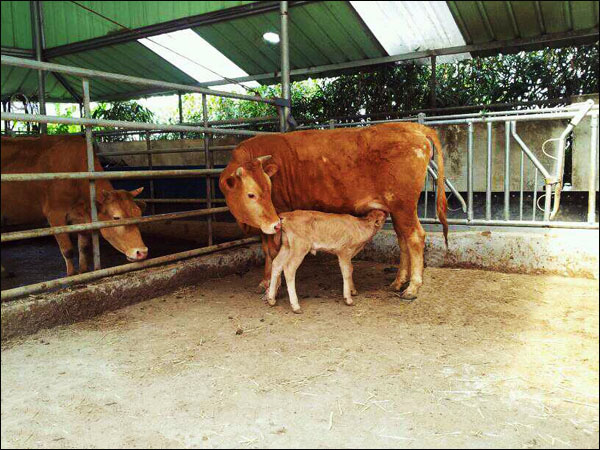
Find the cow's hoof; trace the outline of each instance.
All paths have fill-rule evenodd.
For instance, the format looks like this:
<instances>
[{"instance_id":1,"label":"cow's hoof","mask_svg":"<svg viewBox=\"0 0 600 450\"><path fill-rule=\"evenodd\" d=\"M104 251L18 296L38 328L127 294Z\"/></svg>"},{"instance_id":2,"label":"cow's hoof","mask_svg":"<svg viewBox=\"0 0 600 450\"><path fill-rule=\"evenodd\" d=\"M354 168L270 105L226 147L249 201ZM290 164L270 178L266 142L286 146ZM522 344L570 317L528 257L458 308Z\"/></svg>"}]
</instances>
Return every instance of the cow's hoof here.
<instances>
[{"instance_id":1,"label":"cow's hoof","mask_svg":"<svg viewBox=\"0 0 600 450\"><path fill-rule=\"evenodd\" d=\"M264 293L267 291L268 291L269 285L268 287L268 282L265 282L264 280L256 287L255 292L259 294Z\"/></svg>"},{"instance_id":2,"label":"cow's hoof","mask_svg":"<svg viewBox=\"0 0 600 450\"><path fill-rule=\"evenodd\" d=\"M410 301L414 300L417 298L417 294L416 290L413 290L409 288L400 294L400 297L401 299Z\"/></svg>"},{"instance_id":3,"label":"cow's hoof","mask_svg":"<svg viewBox=\"0 0 600 450\"><path fill-rule=\"evenodd\" d=\"M402 292L406 290L409 287L410 283L409 281L404 282L394 281L391 285L392 289L396 291L397 292Z\"/></svg>"},{"instance_id":4,"label":"cow's hoof","mask_svg":"<svg viewBox=\"0 0 600 450\"><path fill-rule=\"evenodd\" d=\"M350 293L351 293L352 296L354 296L358 295L358 291L356 289L352 289Z\"/></svg>"},{"instance_id":5,"label":"cow's hoof","mask_svg":"<svg viewBox=\"0 0 600 450\"><path fill-rule=\"evenodd\" d=\"M354 302L353 302L352 298L348 298L346 299L345 297L344 301L346 305L350 306L354 306Z\"/></svg>"},{"instance_id":6,"label":"cow's hoof","mask_svg":"<svg viewBox=\"0 0 600 450\"><path fill-rule=\"evenodd\" d=\"M296 314L302 314L303 312L304 311L300 308L294 309L292 307L293 312Z\"/></svg>"}]
</instances>

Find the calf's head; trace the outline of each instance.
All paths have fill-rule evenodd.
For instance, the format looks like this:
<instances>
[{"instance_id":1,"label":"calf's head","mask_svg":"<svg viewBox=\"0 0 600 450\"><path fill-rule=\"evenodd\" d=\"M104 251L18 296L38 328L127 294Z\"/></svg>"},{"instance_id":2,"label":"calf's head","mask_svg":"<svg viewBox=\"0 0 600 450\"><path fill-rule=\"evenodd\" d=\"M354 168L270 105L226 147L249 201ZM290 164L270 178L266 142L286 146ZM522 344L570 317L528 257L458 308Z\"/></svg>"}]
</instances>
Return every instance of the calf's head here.
<instances>
[{"instance_id":1,"label":"calf's head","mask_svg":"<svg viewBox=\"0 0 600 450\"><path fill-rule=\"evenodd\" d=\"M142 192L143 188L139 188L133 191L117 190L104 190L98 196L97 206L98 210L98 217L100 221L112 220L116 220L141 217L142 211L140 207L133 199ZM145 259L148 254L148 249L142 240L139 228L135 225L125 225L116 227L104 228L100 231L103 237L115 248L124 254L129 261L137 261Z\"/></svg>"},{"instance_id":2,"label":"calf's head","mask_svg":"<svg viewBox=\"0 0 600 450\"><path fill-rule=\"evenodd\" d=\"M377 233L384 225L388 215L388 213L382 210L375 209L370 211L367 215L366 218L371 224L374 233Z\"/></svg>"},{"instance_id":3,"label":"calf's head","mask_svg":"<svg viewBox=\"0 0 600 450\"><path fill-rule=\"evenodd\" d=\"M259 229L266 234L275 234L280 228L280 221L271 199L271 178L277 171L277 165L268 162L271 156L261 156L236 168L234 172L224 172L220 178L220 188L225 196L226 202L237 221Z\"/></svg>"}]
</instances>

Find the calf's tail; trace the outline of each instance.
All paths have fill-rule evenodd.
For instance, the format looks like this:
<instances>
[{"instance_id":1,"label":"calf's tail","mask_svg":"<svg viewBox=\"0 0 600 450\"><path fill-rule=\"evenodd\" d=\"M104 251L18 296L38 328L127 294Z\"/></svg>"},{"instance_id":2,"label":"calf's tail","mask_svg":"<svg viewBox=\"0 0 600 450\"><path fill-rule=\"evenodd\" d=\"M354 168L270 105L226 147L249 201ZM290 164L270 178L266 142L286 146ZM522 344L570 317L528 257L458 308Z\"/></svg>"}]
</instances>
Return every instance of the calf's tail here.
<instances>
[{"instance_id":1,"label":"calf's tail","mask_svg":"<svg viewBox=\"0 0 600 450\"><path fill-rule=\"evenodd\" d=\"M438 218L442 225L445 240L446 248L448 248L448 225L446 216L447 208L447 200L445 190L444 164L443 157L442 146L437 133L435 130L429 129L427 136L430 140L437 151L436 162L438 167L437 190L437 212Z\"/></svg>"}]
</instances>

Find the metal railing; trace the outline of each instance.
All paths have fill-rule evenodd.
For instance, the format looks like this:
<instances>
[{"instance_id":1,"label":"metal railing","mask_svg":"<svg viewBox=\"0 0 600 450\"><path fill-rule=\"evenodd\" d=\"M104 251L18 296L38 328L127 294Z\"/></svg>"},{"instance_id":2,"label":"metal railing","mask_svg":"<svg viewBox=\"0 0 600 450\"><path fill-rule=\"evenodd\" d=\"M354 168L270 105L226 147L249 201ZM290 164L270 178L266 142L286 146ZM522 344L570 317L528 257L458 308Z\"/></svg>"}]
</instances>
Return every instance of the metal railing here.
<instances>
[{"instance_id":1,"label":"metal railing","mask_svg":"<svg viewBox=\"0 0 600 450\"><path fill-rule=\"evenodd\" d=\"M289 108L289 101L277 98L267 98L213 90L196 86L190 86L74 67L1 55L2 65L73 75L82 78L83 104L83 118L60 117L43 114L30 114L2 112L0 120L28 122L73 124L85 126L85 136L87 152L87 172L35 173L1 174L1 182L21 182L66 179L89 180L91 221L85 224L60 226L1 234L1 242L5 242L68 233L92 232L94 271L27 286L2 291L0 299L5 300L58 287L65 287L73 284L181 259L221 249L256 241L256 238L244 239L213 246L212 215L229 211L227 207L212 207L219 200L214 199L214 179L223 169L213 169L212 151L230 150L233 146L209 147L209 136L214 134L248 136L266 133L242 129L211 127L208 121L207 95L212 95L266 103L278 106L282 113ZM98 78L115 82L201 93L203 102L203 126L148 123L91 119L89 79ZM96 192L95 179L133 179L146 178L152 180L163 177L206 177L207 197L200 199L178 199L178 202L206 203L206 208L202 209L118 220L99 221L96 203ZM105 228L194 217L206 216L208 221L208 247L105 269L100 268L99 230ZM94 167L93 136L92 127L99 126L146 132L147 149L141 152L123 152L127 154L146 154L149 170L119 171L96 171ZM186 149L152 150L149 134L156 131L185 132L203 133L204 143L203 149ZM204 152L206 169L152 170L152 154L197 151ZM165 200L150 198L151 203ZM151 183L151 198L155 194Z\"/></svg>"},{"instance_id":2,"label":"metal railing","mask_svg":"<svg viewBox=\"0 0 600 450\"><path fill-rule=\"evenodd\" d=\"M331 120L315 125L302 126L298 129L355 127L397 122L418 122L432 127L448 125L465 126L467 130L466 149L466 201L450 180L446 179L446 185L460 203L466 217L459 219L448 219L449 223L459 225L508 226L578 228L589 228L598 229L596 218L596 200L598 128L598 107L591 99L583 103L561 107L491 112L442 115L428 117L421 113L417 116L399 119L369 120L338 122ZM567 139L585 117L590 117L590 148L587 196L588 196L587 222L556 221L562 193ZM549 157L553 162L552 167L546 167L524 141L517 131L517 123L542 120L569 120L568 124L559 137L547 141L558 141L558 149L555 155ZM486 124L486 154L485 207L483 217L475 217L474 206L474 124ZM498 128L504 126L504 153L503 214L502 219L492 219L492 163L495 149L492 135L495 124ZM511 216L511 154L513 141L517 143L517 148L520 152L519 177L519 220L514 220ZM524 173L527 162L534 168L534 180L532 214L531 219L527 220L524 215ZM429 217L430 178L435 181L437 168L432 159L426 176L423 201L420 205L422 212L420 219L422 223L438 223L437 219ZM543 220L537 220L537 209L543 210ZM538 208L538 203L541 199L545 200L543 208ZM543 182L539 185L540 174Z\"/></svg>"}]
</instances>

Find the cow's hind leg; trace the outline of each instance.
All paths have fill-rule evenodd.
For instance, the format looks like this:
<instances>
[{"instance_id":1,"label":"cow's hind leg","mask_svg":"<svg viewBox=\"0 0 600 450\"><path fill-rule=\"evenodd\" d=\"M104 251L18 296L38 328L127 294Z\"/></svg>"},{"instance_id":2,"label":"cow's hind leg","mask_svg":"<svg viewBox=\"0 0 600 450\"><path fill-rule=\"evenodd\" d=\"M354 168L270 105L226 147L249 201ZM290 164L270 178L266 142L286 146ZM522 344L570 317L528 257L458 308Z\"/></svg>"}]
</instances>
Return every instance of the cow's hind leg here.
<instances>
[{"instance_id":1,"label":"cow's hind leg","mask_svg":"<svg viewBox=\"0 0 600 450\"><path fill-rule=\"evenodd\" d=\"M399 229L405 241L410 261L410 279L408 287L402 292L401 297L408 300L416 298L418 291L422 284L424 264L425 233L419 221L415 210L409 214L406 214L401 211L397 213L392 214L395 229ZM401 278L402 274L402 262L397 277L394 283L394 287L400 287L406 282Z\"/></svg>"},{"instance_id":2,"label":"cow's hind leg","mask_svg":"<svg viewBox=\"0 0 600 450\"><path fill-rule=\"evenodd\" d=\"M394 220L394 226L400 250L400 261L396 278L392 284L394 290L402 292L408 287L410 280L410 267L411 269L410 260L410 253L409 253L407 241L401 230L399 224L398 226Z\"/></svg>"}]
</instances>

